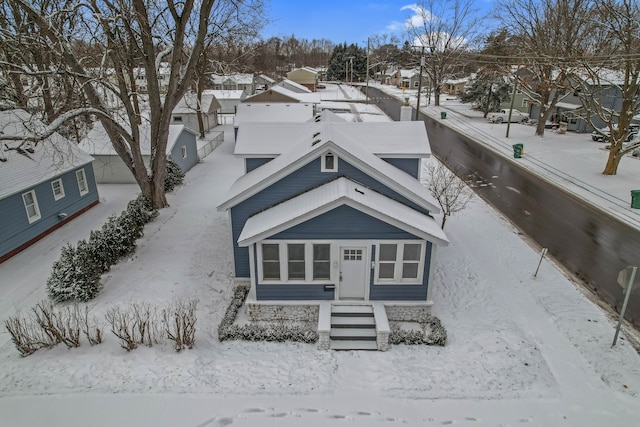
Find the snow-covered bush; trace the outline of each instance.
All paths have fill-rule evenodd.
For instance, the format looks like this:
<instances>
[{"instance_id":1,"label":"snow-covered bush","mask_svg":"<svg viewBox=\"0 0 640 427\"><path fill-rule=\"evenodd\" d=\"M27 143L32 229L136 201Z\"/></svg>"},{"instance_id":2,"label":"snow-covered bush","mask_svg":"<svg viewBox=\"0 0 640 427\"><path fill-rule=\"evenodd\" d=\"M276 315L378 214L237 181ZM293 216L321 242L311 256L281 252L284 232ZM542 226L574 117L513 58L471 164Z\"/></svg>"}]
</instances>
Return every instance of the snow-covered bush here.
<instances>
[{"instance_id":1,"label":"snow-covered bush","mask_svg":"<svg viewBox=\"0 0 640 427\"><path fill-rule=\"evenodd\" d=\"M389 344L405 344L412 345L419 344L444 346L446 343L447 335L446 330L442 325L440 320L431 314L427 314L419 317L418 322L420 329L408 330L404 330L397 327L392 327L390 332L389 339ZM425 331L429 330L428 335Z\"/></svg>"},{"instance_id":2,"label":"snow-covered bush","mask_svg":"<svg viewBox=\"0 0 640 427\"><path fill-rule=\"evenodd\" d=\"M152 209L149 202L143 196L139 196L128 204L126 209L118 216L110 216L99 231L92 231L88 242L83 240L78 242L77 247L67 245L63 249L59 260L54 263L52 273L47 282L47 288L50 298L56 302L72 300L87 301L94 298L101 291L100 276L120 259L133 253L136 248L136 242L143 234L144 225L154 219L158 213Z\"/></svg>"},{"instance_id":3,"label":"snow-covered bush","mask_svg":"<svg viewBox=\"0 0 640 427\"><path fill-rule=\"evenodd\" d=\"M218 337L220 341L232 339L236 339L252 341L273 341L282 342L289 341L309 343L317 342L318 338L317 332L309 327L298 325L291 325L284 322L270 323L263 325L262 324L250 323L240 326L233 323L240 308L243 304L249 292L249 287L244 285L240 285L234 288L232 299L218 328Z\"/></svg>"},{"instance_id":4,"label":"snow-covered bush","mask_svg":"<svg viewBox=\"0 0 640 427\"><path fill-rule=\"evenodd\" d=\"M76 248L69 244L63 247L61 254L60 259L53 264L53 270L47 281L46 285L49 296L54 302L61 302L71 300L87 301L95 297L101 289L100 279L101 269L96 263L89 245L85 240L80 240Z\"/></svg>"},{"instance_id":5,"label":"snow-covered bush","mask_svg":"<svg viewBox=\"0 0 640 427\"><path fill-rule=\"evenodd\" d=\"M169 192L173 190L177 186L182 184L184 180L185 175L181 168L174 162L170 159L167 159L166 171L166 175L164 185L164 191Z\"/></svg>"}]
</instances>

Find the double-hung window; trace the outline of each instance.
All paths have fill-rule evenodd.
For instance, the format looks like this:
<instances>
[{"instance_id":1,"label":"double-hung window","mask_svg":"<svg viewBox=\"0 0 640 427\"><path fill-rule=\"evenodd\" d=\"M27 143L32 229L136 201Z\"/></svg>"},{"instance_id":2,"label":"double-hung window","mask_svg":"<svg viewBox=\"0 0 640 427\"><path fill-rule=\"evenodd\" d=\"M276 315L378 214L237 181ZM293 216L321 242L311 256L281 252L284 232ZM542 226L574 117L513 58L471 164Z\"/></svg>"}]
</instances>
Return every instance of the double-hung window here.
<instances>
[{"instance_id":1,"label":"double-hung window","mask_svg":"<svg viewBox=\"0 0 640 427\"><path fill-rule=\"evenodd\" d=\"M424 243L421 242L417 243L406 241L408 242L381 243L377 245L376 276L376 283L382 284L389 283L394 283L417 284L421 283L424 269Z\"/></svg>"},{"instance_id":2,"label":"double-hung window","mask_svg":"<svg viewBox=\"0 0 640 427\"><path fill-rule=\"evenodd\" d=\"M61 179L58 179L51 182L52 190L54 198L56 201L60 199L65 197L64 188L63 184Z\"/></svg>"},{"instance_id":3,"label":"double-hung window","mask_svg":"<svg viewBox=\"0 0 640 427\"><path fill-rule=\"evenodd\" d=\"M29 223L33 223L42 217L40 213L36 195L34 190L22 194L23 201L27 215Z\"/></svg>"},{"instance_id":4,"label":"double-hung window","mask_svg":"<svg viewBox=\"0 0 640 427\"><path fill-rule=\"evenodd\" d=\"M259 276L264 282L294 283L328 282L331 278L331 245L327 243L287 242L269 242L260 244L258 255Z\"/></svg>"},{"instance_id":5,"label":"double-hung window","mask_svg":"<svg viewBox=\"0 0 640 427\"><path fill-rule=\"evenodd\" d=\"M81 196L89 192L85 173L84 169L79 169L81 170L76 171L76 175L79 191Z\"/></svg>"}]
</instances>

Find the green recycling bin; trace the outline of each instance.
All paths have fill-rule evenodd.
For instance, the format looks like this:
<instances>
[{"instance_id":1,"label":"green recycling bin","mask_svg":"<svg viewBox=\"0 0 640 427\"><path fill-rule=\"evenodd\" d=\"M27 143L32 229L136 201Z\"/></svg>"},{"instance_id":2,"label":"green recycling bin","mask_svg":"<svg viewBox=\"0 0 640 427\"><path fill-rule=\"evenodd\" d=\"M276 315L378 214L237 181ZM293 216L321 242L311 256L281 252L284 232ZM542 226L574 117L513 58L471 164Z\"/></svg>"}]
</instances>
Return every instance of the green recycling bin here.
<instances>
[{"instance_id":1,"label":"green recycling bin","mask_svg":"<svg viewBox=\"0 0 640 427\"><path fill-rule=\"evenodd\" d=\"M447 113L443 111L442 113L441 111L441 119L446 119Z\"/></svg>"},{"instance_id":2,"label":"green recycling bin","mask_svg":"<svg viewBox=\"0 0 640 427\"><path fill-rule=\"evenodd\" d=\"M631 190L631 208L640 209L640 190Z\"/></svg>"},{"instance_id":3,"label":"green recycling bin","mask_svg":"<svg viewBox=\"0 0 640 427\"><path fill-rule=\"evenodd\" d=\"M522 144L518 143L520 144L515 144L512 146L514 151L514 158L521 158L521 157L523 153L523 144Z\"/></svg>"}]
</instances>

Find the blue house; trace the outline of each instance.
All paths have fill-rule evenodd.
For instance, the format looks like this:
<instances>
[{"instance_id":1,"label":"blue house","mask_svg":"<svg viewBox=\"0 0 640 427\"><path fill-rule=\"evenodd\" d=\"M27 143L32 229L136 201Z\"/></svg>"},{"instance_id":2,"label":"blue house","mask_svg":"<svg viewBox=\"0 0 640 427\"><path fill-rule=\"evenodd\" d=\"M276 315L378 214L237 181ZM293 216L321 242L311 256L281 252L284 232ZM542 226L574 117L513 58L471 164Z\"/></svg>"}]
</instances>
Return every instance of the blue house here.
<instances>
[{"instance_id":1,"label":"blue house","mask_svg":"<svg viewBox=\"0 0 640 427\"><path fill-rule=\"evenodd\" d=\"M428 190L419 182L420 160L431 155L424 124L416 122L352 123L334 121L305 123L256 123L240 128L235 154L245 157L247 172L232 185L217 209L229 212L233 242L235 274L237 278L251 281L251 297L259 301L400 301L430 303L430 286L436 245L447 245L447 237L431 215L440 211Z\"/></svg>"},{"instance_id":2,"label":"blue house","mask_svg":"<svg viewBox=\"0 0 640 427\"><path fill-rule=\"evenodd\" d=\"M36 144L23 144L0 137L0 215L3 220L0 229L0 262L4 261L97 204L99 200L92 164L93 158L61 135L55 133ZM0 135L11 136L28 136L36 129L42 129L43 125L32 119L31 115L23 110L0 111Z\"/></svg>"},{"instance_id":3,"label":"blue house","mask_svg":"<svg viewBox=\"0 0 640 427\"><path fill-rule=\"evenodd\" d=\"M80 147L95 158L94 164L97 183L136 183L134 176L116 152L103 126L97 121L90 132L80 143ZM199 160L196 133L181 124L179 125L170 125L166 152L168 157L176 163L185 173L193 167ZM140 127L141 140L140 147L145 164L150 165L151 156L150 130L147 123L143 123Z\"/></svg>"}]
</instances>

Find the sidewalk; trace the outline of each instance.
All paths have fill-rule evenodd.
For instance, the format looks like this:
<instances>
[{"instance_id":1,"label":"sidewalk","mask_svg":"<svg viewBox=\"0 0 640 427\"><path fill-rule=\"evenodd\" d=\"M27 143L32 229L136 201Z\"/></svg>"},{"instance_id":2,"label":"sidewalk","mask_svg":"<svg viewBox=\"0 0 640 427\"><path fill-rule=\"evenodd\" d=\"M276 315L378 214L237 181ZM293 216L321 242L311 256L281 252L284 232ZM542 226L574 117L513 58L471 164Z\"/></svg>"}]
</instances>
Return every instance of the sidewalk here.
<instances>
[{"instance_id":1,"label":"sidewalk","mask_svg":"<svg viewBox=\"0 0 640 427\"><path fill-rule=\"evenodd\" d=\"M627 155L620 162L617 175L613 176L602 175L608 156L608 151L604 149L605 143L591 141L591 134L570 132L561 135L547 128L543 137L534 136L535 128L531 125L512 123L510 127L510 137L506 138L507 124L494 124L483 118L481 112L472 110L469 104L464 104L448 95L441 94L441 105L437 107L427 103L422 97L420 110L425 114L485 145L500 155L509 158L554 184L560 186L596 207L608 212L628 224L640 229L640 209L631 209L631 190L640 189L640 159ZM409 96L410 105L416 106L416 91L403 92L395 87L383 85L374 86L399 99ZM524 143L524 153L522 158L514 160L512 144ZM447 113L447 118L442 120L440 115L443 111Z\"/></svg>"}]
</instances>

